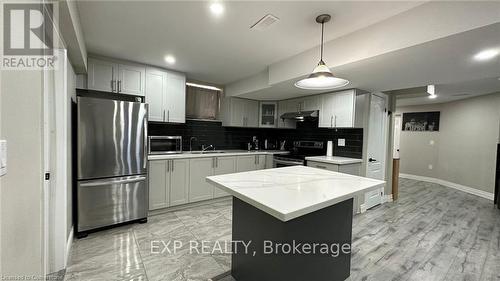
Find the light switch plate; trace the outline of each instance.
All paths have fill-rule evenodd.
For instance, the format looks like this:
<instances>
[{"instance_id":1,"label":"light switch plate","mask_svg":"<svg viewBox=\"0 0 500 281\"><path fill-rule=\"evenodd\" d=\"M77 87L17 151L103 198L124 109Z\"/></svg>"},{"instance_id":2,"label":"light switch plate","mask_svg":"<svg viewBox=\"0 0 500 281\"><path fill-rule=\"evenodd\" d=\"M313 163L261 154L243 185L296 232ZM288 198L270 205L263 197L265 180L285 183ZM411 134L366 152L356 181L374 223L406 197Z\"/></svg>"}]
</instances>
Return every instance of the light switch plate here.
<instances>
[{"instance_id":1,"label":"light switch plate","mask_svg":"<svg viewBox=\"0 0 500 281\"><path fill-rule=\"evenodd\" d=\"M340 147L344 147L345 145L345 139L340 139L339 137L338 142L338 146Z\"/></svg>"},{"instance_id":2,"label":"light switch plate","mask_svg":"<svg viewBox=\"0 0 500 281\"><path fill-rule=\"evenodd\" d=\"M2 176L6 174L7 172L7 141L5 140L0 140L0 176Z\"/></svg>"}]
</instances>

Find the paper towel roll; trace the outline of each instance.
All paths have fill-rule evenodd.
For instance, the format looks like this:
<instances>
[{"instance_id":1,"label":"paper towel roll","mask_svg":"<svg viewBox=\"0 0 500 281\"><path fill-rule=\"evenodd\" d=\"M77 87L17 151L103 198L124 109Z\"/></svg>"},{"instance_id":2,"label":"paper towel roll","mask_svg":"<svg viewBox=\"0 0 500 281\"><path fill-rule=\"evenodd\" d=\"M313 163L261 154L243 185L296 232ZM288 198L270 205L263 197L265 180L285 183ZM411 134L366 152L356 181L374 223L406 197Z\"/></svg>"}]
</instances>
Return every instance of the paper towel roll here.
<instances>
[{"instance_id":1,"label":"paper towel roll","mask_svg":"<svg viewBox=\"0 0 500 281\"><path fill-rule=\"evenodd\" d=\"M333 156L333 143L332 141L328 141L327 144L327 156Z\"/></svg>"}]
</instances>

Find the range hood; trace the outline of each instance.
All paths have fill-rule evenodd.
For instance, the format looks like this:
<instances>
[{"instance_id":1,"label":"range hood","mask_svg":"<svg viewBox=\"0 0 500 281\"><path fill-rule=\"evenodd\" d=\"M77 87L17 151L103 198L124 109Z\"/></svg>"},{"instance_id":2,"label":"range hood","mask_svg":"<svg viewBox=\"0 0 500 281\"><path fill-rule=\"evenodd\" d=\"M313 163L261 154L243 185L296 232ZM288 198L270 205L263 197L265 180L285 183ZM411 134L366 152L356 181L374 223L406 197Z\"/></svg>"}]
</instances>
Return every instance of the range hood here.
<instances>
[{"instance_id":1,"label":"range hood","mask_svg":"<svg viewBox=\"0 0 500 281\"><path fill-rule=\"evenodd\" d=\"M283 119L292 119L298 121L310 120L317 119L318 117L318 110L312 110L314 111L309 111L291 112L287 112L281 115L280 118Z\"/></svg>"}]
</instances>

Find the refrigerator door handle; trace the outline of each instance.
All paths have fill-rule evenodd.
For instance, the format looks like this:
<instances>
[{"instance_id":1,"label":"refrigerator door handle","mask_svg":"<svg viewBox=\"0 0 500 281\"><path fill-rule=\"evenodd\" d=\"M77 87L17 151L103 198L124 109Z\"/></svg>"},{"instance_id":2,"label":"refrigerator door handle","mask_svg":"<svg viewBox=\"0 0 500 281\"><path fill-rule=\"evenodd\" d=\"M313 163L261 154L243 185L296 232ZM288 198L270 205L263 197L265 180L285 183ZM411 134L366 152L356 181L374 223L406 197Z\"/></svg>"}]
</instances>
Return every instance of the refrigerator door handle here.
<instances>
[{"instance_id":1,"label":"refrigerator door handle","mask_svg":"<svg viewBox=\"0 0 500 281\"><path fill-rule=\"evenodd\" d=\"M85 182L80 184L80 187L101 186L105 185L122 184L138 182L146 180L146 176L137 176L139 177L128 178L120 180L109 180L91 181Z\"/></svg>"},{"instance_id":2,"label":"refrigerator door handle","mask_svg":"<svg viewBox=\"0 0 500 281\"><path fill-rule=\"evenodd\" d=\"M144 138L143 149L144 157L143 155L144 160L143 167L145 169L147 168L148 150L148 131L147 126L148 128L148 123L147 118L144 118Z\"/></svg>"}]
</instances>

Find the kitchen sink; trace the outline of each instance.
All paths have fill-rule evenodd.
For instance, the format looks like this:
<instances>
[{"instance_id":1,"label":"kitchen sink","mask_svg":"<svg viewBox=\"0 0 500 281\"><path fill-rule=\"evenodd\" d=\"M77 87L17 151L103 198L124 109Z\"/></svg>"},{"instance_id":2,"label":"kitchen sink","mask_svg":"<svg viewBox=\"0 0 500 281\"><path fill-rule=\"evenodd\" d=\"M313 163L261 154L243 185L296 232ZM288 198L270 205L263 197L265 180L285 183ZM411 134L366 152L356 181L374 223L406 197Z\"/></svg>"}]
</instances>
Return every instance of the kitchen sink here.
<instances>
[{"instance_id":1,"label":"kitchen sink","mask_svg":"<svg viewBox=\"0 0 500 281\"><path fill-rule=\"evenodd\" d=\"M227 153L224 151L214 151L211 150L207 151L192 151L189 153L194 154L212 154Z\"/></svg>"}]
</instances>

